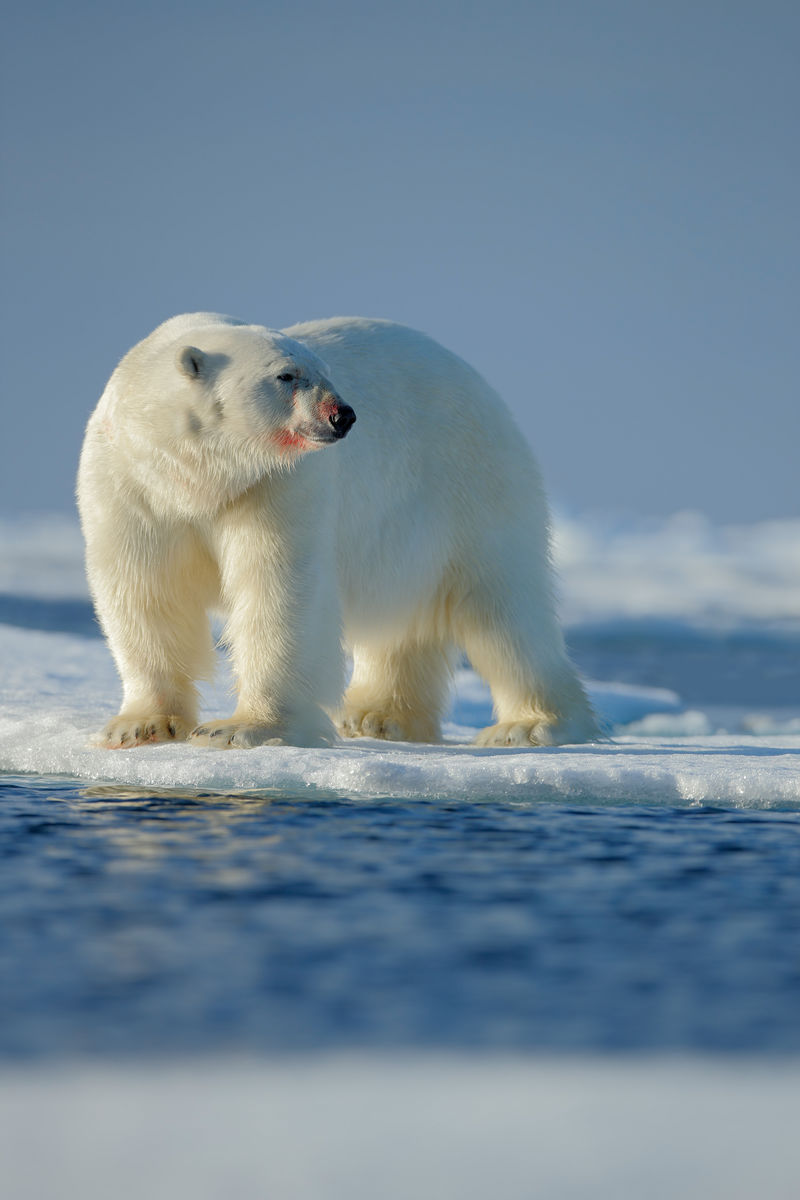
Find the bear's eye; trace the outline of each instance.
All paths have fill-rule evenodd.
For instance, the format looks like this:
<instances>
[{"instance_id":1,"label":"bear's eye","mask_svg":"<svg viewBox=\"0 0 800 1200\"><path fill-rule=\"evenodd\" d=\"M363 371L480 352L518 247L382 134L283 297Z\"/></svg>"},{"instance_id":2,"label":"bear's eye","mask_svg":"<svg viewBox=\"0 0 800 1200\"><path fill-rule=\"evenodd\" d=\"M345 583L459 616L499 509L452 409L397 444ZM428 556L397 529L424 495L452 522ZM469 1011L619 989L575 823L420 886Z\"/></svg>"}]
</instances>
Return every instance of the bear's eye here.
<instances>
[{"instance_id":1,"label":"bear's eye","mask_svg":"<svg viewBox=\"0 0 800 1200\"><path fill-rule=\"evenodd\" d=\"M279 381L286 382L293 382L295 378L294 374L287 372L285 372L278 375L277 378Z\"/></svg>"}]
</instances>

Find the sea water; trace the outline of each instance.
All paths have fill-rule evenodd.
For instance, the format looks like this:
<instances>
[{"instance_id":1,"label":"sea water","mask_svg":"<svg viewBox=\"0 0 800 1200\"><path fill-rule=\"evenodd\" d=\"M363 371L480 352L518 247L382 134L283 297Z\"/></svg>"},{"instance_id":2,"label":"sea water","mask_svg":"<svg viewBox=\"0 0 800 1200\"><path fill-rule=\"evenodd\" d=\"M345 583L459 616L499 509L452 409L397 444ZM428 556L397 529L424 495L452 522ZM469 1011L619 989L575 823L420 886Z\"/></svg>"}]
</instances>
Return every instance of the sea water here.
<instances>
[{"instance_id":1,"label":"sea water","mask_svg":"<svg viewBox=\"0 0 800 1200\"><path fill-rule=\"evenodd\" d=\"M512 801L404 800L259 790L233 794L81 784L61 779L5 777L0 802L0 977L4 980L0 1050L5 1056L120 1055L418 1047L565 1051L800 1051L800 812L686 807Z\"/></svg>"}]
</instances>

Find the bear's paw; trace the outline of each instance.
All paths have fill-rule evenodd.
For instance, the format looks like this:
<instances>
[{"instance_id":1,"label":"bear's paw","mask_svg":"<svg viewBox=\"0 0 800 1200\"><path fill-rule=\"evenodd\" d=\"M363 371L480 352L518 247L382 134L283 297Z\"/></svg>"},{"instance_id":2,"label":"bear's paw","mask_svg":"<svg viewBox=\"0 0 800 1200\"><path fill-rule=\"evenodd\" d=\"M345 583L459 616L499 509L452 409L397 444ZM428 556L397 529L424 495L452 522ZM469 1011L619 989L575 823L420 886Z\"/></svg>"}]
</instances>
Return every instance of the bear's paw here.
<instances>
[{"instance_id":1,"label":"bear's paw","mask_svg":"<svg viewBox=\"0 0 800 1200\"><path fill-rule=\"evenodd\" d=\"M286 743L274 726L266 724L242 722L234 719L209 722L198 726L191 731L189 739L192 743L217 749L238 748L251 748L263 745L282 745Z\"/></svg>"},{"instance_id":2,"label":"bear's paw","mask_svg":"<svg viewBox=\"0 0 800 1200\"><path fill-rule=\"evenodd\" d=\"M473 744L477 746L515 748L537 746L555 746L570 740L569 735L561 736L558 724L541 719L499 723L481 730L474 738Z\"/></svg>"},{"instance_id":3,"label":"bear's paw","mask_svg":"<svg viewBox=\"0 0 800 1200\"><path fill-rule=\"evenodd\" d=\"M97 744L107 749L127 749L142 745L185 740L189 735L191 725L179 716L167 714L141 715L131 715L121 714L106 724L100 735Z\"/></svg>"},{"instance_id":4,"label":"bear's paw","mask_svg":"<svg viewBox=\"0 0 800 1200\"><path fill-rule=\"evenodd\" d=\"M437 723L427 718L409 713L400 714L377 709L366 710L358 708L349 708L340 714L337 724L341 735L349 738L364 737L391 741L428 743L440 741L440 734Z\"/></svg>"}]
</instances>

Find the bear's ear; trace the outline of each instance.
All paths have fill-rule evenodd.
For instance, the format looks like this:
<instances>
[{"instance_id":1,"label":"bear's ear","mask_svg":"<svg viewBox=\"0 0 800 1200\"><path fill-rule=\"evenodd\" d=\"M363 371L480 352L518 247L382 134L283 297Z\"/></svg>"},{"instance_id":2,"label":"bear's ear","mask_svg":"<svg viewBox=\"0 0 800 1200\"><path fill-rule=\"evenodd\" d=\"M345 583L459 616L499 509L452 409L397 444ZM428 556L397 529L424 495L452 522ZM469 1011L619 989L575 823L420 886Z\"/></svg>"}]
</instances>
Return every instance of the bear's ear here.
<instances>
[{"instance_id":1,"label":"bear's ear","mask_svg":"<svg viewBox=\"0 0 800 1200\"><path fill-rule=\"evenodd\" d=\"M176 358L176 364L181 372L191 379L199 379L206 373L207 365L206 355L198 348L190 345L182 347L178 352Z\"/></svg>"}]
</instances>

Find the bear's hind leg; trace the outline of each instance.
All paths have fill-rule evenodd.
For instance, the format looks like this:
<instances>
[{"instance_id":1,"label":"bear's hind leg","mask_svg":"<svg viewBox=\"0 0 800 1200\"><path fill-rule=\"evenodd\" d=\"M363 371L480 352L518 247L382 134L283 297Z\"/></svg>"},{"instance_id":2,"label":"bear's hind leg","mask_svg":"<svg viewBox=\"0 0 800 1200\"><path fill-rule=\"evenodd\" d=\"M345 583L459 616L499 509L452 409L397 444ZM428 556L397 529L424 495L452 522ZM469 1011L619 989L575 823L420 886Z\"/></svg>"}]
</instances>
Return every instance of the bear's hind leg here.
<instances>
[{"instance_id":1,"label":"bear's hind leg","mask_svg":"<svg viewBox=\"0 0 800 1200\"><path fill-rule=\"evenodd\" d=\"M438 742L442 739L440 724L448 702L454 662L453 651L439 644L411 641L400 644L375 646L355 646L353 676L340 710L334 717L342 736L379 738L393 741Z\"/></svg>"},{"instance_id":2,"label":"bear's hind leg","mask_svg":"<svg viewBox=\"0 0 800 1200\"><path fill-rule=\"evenodd\" d=\"M499 582L484 597L474 591L460 609L458 624L458 640L476 671L490 684L497 723L480 731L474 740L476 745L512 747L580 743L597 739L600 733L582 684L567 654L549 595L536 593L532 587L516 595L523 597L513 601L510 587L501 593Z\"/></svg>"}]
</instances>

